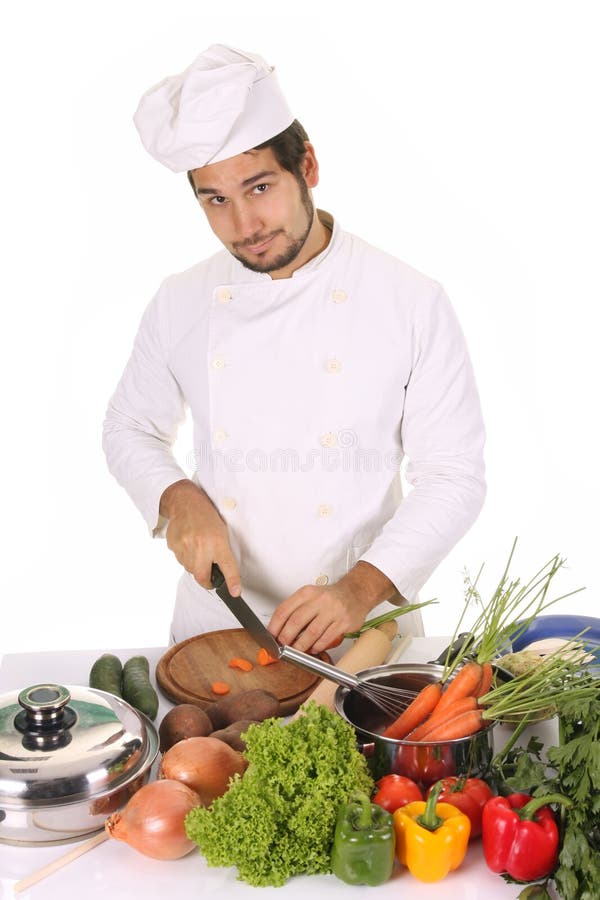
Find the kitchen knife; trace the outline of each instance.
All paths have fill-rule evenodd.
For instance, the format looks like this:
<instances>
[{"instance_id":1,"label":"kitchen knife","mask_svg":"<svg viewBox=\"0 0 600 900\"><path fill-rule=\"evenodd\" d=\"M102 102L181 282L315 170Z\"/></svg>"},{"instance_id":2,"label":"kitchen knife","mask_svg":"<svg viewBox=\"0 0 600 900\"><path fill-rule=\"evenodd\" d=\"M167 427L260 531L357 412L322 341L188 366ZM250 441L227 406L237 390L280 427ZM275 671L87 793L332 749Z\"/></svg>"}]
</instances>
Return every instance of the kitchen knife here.
<instances>
[{"instance_id":1,"label":"kitchen knife","mask_svg":"<svg viewBox=\"0 0 600 900\"><path fill-rule=\"evenodd\" d=\"M213 564L211 572L211 582L217 594L230 610L235 617L259 645L265 649L276 658L280 658L282 647L271 634L259 618L247 604L241 596L234 597L229 591L223 574L217 564Z\"/></svg>"}]
</instances>

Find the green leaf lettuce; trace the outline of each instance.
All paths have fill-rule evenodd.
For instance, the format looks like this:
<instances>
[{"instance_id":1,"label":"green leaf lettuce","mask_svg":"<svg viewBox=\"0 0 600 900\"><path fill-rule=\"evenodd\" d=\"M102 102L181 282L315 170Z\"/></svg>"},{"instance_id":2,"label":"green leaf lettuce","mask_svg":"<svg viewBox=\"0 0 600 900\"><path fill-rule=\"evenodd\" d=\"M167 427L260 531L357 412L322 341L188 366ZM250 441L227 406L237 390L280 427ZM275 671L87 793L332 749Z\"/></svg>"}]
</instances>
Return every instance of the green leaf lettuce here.
<instances>
[{"instance_id":1,"label":"green leaf lettuce","mask_svg":"<svg viewBox=\"0 0 600 900\"><path fill-rule=\"evenodd\" d=\"M336 714L312 702L305 707L305 714L286 724L280 719L271 719L250 726L245 734L249 766L243 776L235 776L226 793L208 808L198 807L186 816L186 831L189 838L195 841L211 866L236 866L241 879L254 886L281 886L293 875L331 872L330 859L337 809L356 788L371 794L373 783L364 757L359 753L353 728Z\"/></svg>"}]
</instances>

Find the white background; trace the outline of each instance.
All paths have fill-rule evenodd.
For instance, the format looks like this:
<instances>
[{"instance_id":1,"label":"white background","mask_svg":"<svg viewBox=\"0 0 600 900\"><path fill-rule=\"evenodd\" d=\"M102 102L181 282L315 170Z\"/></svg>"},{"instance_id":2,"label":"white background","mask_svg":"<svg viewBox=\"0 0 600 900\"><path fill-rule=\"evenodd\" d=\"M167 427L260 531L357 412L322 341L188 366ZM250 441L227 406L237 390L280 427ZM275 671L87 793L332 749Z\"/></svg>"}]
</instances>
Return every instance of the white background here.
<instances>
[{"instance_id":1,"label":"white background","mask_svg":"<svg viewBox=\"0 0 600 900\"><path fill-rule=\"evenodd\" d=\"M105 406L125 364L141 314L163 278L219 249L193 200L185 175L175 176L145 154L131 120L141 93L164 76L179 71L211 43L221 42L259 53L276 66L290 104L315 144L322 171L315 199L347 228L442 282L453 301L471 348L487 425L488 498L480 518L432 577L422 594L441 601L424 615L428 634L451 633L463 604L462 570L486 563L482 584L494 588L515 535L520 538L512 574L527 578L556 552L568 559L554 593L587 587L556 610L595 615L598 595L598 359L599 61L593 2L437 0L354 3L325 0L237 2L43 2L4 6L0 34L0 176L2 223L2 532L0 652L162 645L166 644L179 566L162 541L151 541L140 515L106 470L100 443ZM180 435L176 453L182 461L191 449L189 428Z\"/></svg>"}]
</instances>

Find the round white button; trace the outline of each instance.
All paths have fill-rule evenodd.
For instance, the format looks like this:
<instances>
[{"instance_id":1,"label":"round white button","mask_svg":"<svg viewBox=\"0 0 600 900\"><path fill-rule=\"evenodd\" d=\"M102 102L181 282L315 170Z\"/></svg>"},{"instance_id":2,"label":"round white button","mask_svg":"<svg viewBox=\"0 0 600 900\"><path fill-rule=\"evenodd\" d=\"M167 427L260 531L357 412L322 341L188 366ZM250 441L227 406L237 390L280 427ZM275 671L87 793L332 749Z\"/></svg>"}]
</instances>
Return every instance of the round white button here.
<instances>
[{"instance_id":1,"label":"round white button","mask_svg":"<svg viewBox=\"0 0 600 900\"><path fill-rule=\"evenodd\" d=\"M236 508L237 504L236 500L232 497L229 496L224 498L223 502L223 506L227 509L232 510Z\"/></svg>"},{"instance_id":2,"label":"round white button","mask_svg":"<svg viewBox=\"0 0 600 900\"><path fill-rule=\"evenodd\" d=\"M323 574L318 576L315 580L315 584L321 586L327 585L329 581L329 579L327 575Z\"/></svg>"},{"instance_id":3,"label":"round white button","mask_svg":"<svg viewBox=\"0 0 600 900\"><path fill-rule=\"evenodd\" d=\"M318 513L319 517L329 517L333 514L333 510L331 506L327 504L321 504L318 508Z\"/></svg>"},{"instance_id":4,"label":"round white button","mask_svg":"<svg viewBox=\"0 0 600 900\"><path fill-rule=\"evenodd\" d=\"M323 447L331 448L336 446L337 440L337 436L332 432L327 432L320 437L320 442Z\"/></svg>"},{"instance_id":5,"label":"round white button","mask_svg":"<svg viewBox=\"0 0 600 900\"><path fill-rule=\"evenodd\" d=\"M338 359L332 358L327 360L326 368L329 373L338 373L341 369L341 363Z\"/></svg>"},{"instance_id":6,"label":"round white button","mask_svg":"<svg viewBox=\"0 0 600 900\"><path fill-rule=\"evenodd\" d=\"M332 293L332 298L333 302L338 303L343 303L347 298L347 294L344 290L340 289L335 289Z\"/></svg>"},{"instance_id":7,"label":"round white button","mask_svg":"<svg viewBox=\"0 0 600 900\"><path fill-rule=\"evenodd\" d=\"M225 430L221 429L216 429L213 436L216 442L223 442L227 437L227 433Z\"/></svg>"},{"instance_id":8,"label":"round white button","mask_svg":"<svg viewBox=\"0 0 600 900\"><path fill-rule=\"evenodd\" d=\"M225 361L223 357L215 357L212 361L212 365L214 369L221 369L225 367Z\"/></svg>"},{"instance_id":9,"label":"round white button","mask_svg":"<svg viewBox=\"0 0 600 900\"><path fill-rule=\"evenodd\" d=\"M226 303L232 300L233 295L230 289L226 287L221 287L217 289L216 294L217 300L222 303Z\"/></svg>"}]
</instances>

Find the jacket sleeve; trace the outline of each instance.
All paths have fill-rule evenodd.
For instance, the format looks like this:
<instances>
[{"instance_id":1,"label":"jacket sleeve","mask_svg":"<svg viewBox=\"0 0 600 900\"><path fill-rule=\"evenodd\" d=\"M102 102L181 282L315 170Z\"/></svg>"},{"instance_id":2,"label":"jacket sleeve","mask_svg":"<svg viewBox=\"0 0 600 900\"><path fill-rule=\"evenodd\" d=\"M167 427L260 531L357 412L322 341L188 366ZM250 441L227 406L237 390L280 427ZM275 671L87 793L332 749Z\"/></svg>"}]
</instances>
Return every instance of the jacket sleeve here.
<instances>
[{"instance_id":1,"label":"jacket sleeve","mask_svg":"<svg viewBox=\"0 0 600 900\"><path fill-rule=\"evenodd\" d=\"M418 592L439 564L475 521L482 507L486 491L483 453L485 436L479 398L466 343L456 316L444 291L440 288L425 301L415 317L413 362L405 393L401 430L402 449L409 459L405 477L411 489L361 558L384 572L395 585L401 596L413 603Z\"/></svg>"},{"instance_id":2,"label":"jacket sleeve","mask_svg":"<svg viewBox=\"0 0 600 900\"><path fill-rule=\"evenodd\" d=\"M166 520L159 516L160 496L169 485L188 476L178 464L172 451L178 428L185 417L185 403L181 390L168 365L169 330L168 325L168 285L165 281L143 315L129 360L108 406L103 427L103 447L110 472L127 492L143 516L153 537L164 536Z\"/></svg>"}]
</instances>

